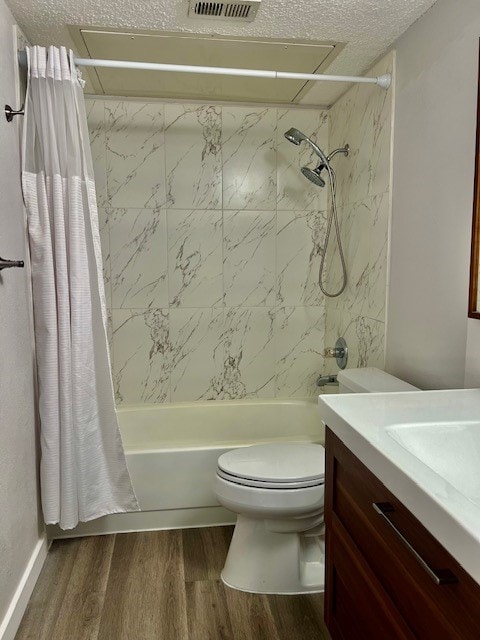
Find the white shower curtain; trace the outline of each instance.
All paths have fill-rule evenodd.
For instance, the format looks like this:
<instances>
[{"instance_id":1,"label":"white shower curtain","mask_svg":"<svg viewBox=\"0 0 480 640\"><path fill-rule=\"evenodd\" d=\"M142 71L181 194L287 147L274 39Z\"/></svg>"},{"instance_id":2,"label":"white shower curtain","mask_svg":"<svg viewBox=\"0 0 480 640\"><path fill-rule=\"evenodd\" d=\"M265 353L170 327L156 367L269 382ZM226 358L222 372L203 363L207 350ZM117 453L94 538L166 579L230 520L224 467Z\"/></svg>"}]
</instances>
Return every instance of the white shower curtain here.
<instances>
[{"instance_id":1,"label":"white shower curtain","mask_svg":"<svg viewBox=\"0 0 480 640\"><path fill-rule=\"evenodd\" d=\"M139 510L127 468L115 411L106 328L107 324L95 187L82 88L72 53L63 48L37 46L28 50L29 73L23 138L22 183L27 214L31 256L41 438L41 487L43 514L46 524L58 524L64 529L71 529L80 521L88 521L107 514Z\"/></svg>"}]
</instances>

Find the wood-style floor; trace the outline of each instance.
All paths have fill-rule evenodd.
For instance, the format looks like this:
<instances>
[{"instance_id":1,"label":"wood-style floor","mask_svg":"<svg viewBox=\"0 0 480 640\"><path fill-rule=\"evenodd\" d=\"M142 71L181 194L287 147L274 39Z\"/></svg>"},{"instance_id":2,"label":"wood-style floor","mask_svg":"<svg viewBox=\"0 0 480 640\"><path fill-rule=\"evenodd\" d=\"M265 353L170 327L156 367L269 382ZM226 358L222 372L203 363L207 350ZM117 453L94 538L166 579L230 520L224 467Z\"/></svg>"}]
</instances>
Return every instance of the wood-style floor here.
<instances>
[{"instance_id":1,"label":"wood-style floor","mask_svg":"<svg viewBox=\"0 0 480 640\"><path fill-rule=\"evenodd\" d=\"M53 544L15 640L320 640L330 638L323 623L323 596L317 594L298 596L266 596L242 593L225 587L219 578L233 530L232 526L212 528L122 534L57 541Z\"/></svg>"}]
</instances>

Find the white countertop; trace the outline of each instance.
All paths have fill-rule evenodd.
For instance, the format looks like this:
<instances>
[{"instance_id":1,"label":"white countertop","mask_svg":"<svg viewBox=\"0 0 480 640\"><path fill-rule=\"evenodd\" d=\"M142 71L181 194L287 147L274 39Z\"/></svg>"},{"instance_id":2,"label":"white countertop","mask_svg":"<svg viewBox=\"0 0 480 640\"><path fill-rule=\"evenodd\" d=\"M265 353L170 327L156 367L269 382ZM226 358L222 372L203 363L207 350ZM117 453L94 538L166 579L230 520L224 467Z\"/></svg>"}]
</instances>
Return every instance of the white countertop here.
<instances>
[{"instance_id":1,"label":"white countertop","mask_svg":"<svg viewBox=\"0 0 480 640\"><path fill-rule=\"evenodd\" d=\"M389 393L321 395L318 402L320 415L323 421L340 439L418 519L478 583L480 583L480 502L468 497L389 435L388 429L400 425L425 425L432 429L437 425L467 423L471 425L480 424L480 389L466 390L422 391ZM464 443L471 453L472 445L478 452L478 477L471 480L480 481L480 425L474 442Z\"/></svg>"}]
</instances>

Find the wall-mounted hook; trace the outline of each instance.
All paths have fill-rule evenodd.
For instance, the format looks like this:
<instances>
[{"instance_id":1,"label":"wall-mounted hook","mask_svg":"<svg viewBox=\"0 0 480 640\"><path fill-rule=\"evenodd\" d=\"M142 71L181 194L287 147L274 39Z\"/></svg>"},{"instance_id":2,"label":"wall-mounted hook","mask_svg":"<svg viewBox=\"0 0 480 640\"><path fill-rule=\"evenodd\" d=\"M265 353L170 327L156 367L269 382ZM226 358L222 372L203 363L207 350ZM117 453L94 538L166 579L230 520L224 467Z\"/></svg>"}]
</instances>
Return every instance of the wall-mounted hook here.
<instances>
[{"instance_id":1,"label":"wall-mounted hook","mask_svg":"<svg viewBox=\"0 0 480 640\"><path fill-rule=\"evenodd\" d=\"M4 269L16 267L21 268L25 267L24 266L24 261L21 261L7 260L0 257L0 271Z\"/></svg>"},{"instance_id":2,"label":"wall-mounted hook","mask_svg":"<svg viewBox=\"0 0 480 640\"><path fill-rule=\"evenodd\" d=\"M7 122L11 122L16 115L24 115L25 111L24 110L24 106L22 106L20 110L14 110L10 105L6 104L4 109L5 111L5 115Z\"/></svg>"}]
</instances>

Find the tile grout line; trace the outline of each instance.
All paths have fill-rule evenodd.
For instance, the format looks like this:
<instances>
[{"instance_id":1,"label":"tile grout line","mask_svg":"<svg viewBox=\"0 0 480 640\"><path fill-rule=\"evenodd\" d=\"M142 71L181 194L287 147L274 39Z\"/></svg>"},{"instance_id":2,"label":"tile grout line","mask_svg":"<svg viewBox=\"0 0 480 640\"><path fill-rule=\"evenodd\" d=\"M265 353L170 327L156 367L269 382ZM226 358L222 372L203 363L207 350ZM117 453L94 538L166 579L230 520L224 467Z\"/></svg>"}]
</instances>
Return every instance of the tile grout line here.
<instances>
[{"instance_id":1,"label":"tile grout line","mask_svg":"<svg viewBox=\"0 0 480 640\"><path fill-rule=\"evenodd\" d=\"M167 136L166 132L167 112L166 105L162 104L163 120L163 145L164 167L163 171L164 185L165 215L165 230L166 236L165 240L166 248L166 267L167 301L168 305L167 310L167 321L169 341L170 341L170 323L171 319L170 312L170 259L170 251L169 232L168 232L170 216L170 210L168 206L167 187ZM172 383L171 368L168 364L168 402L171 403L172 389Z\"/></svg>"},{"instance_id":2,"label":"tile grout line","mask_svg":"<svg viewBox=\"0 0 480 640\"><path fill-rule=\"evenodd\" d=\"M279 109L276 107L275 112L275 176L276 180L275 201L275 221L274 266L274 296L273 319L273 324L274 330L273 334L274 350L274 397L277 398L277 368L278 346L278 336L276 335L275 328L277 323L278 311L277 286L278 288L277 266L278 240L278 200L279 196L278 165L278 151Z\"/></svg>"},{"instance_id":3,"label":"tile grout line","mask_svg":"<svg viewBox=\"0 0 480 640\"><path fill-rule=\"evenodd\" d=\"M227 356L227 351L225 345L225 329L227 316L225 298L226 293L225 288L225 226L224 193L224 106L220 106L220 161L221 171L220 175L221 187L222 229L222 314L221 343L222 360L221 365L222 377ZM223 387L223 379L222 381L222 389Z\"/></svg>"}]
</instances>

